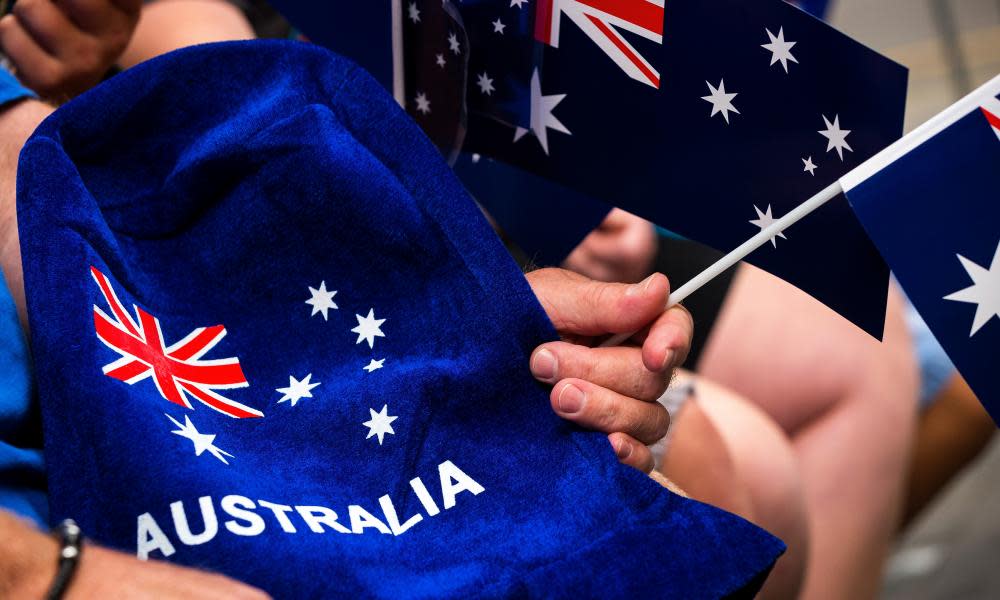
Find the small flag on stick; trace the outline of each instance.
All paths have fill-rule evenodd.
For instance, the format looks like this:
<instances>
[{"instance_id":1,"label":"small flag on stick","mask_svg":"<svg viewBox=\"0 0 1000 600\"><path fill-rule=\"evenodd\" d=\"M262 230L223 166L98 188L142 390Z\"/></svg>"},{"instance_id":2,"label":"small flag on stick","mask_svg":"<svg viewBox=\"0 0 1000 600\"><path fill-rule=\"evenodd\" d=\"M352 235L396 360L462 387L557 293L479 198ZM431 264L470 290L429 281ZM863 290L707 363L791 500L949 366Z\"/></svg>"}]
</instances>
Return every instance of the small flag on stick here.
<instances>
[{"instance_id":1,"label":"small flag on stick","mask_svg":"<svg viewBox=\"0 0 1000 600\"><path fill-rule=\"evenodd\" d=\"M1000 383L995 372L1000 354L1000 142L1000 74L992 80L845 176L841 181L849 201L905 291L955 365L996 422L1000 423Z\"/></svg>"}]
</instances>

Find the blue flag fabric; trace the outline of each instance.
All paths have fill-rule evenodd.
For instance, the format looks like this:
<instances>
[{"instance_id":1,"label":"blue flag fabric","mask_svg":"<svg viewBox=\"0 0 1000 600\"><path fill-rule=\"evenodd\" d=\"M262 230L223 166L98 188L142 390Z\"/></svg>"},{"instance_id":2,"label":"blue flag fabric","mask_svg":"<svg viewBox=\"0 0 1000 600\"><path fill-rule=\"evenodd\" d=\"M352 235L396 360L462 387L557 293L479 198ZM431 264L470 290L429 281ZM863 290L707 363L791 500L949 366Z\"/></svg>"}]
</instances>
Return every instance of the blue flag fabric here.
<instances>
[{"instance_id":1,"label":"blue flag fabric","mask_svg":"<svg viewBox=\"0 0 1000 600\"><path fill-rule=\"evenodd\" d=\"M910 135L843 180L848 199L892 269L903 289L995 422L1000 423L1000 383L996 375L997 358L1000 354L1000 208L997 178L1000 168L1000 75L948 111L957 117L944 121L939 117L912 134L919 142L910 142Z\"/></svg>"},{"instance_id":2,"label":"blue flag fabric","mask_svg":"<svg viewBox=\"0 0 1000 600\"><path fill-rule=\"evenodd\" d=\"M738 517L668 492L643 475L618 464L603 435L576 428L551 413L546 392L527 371L529 351L556 334L520 272L430 142L373 79L356 66L320 48L292 42L241 42L188 48L139 65L65 105L38 128L23 150L18 178L18 214L32 342L43 419L52 521L73 516L94 541L144 556L221 571L282 597L603 596L715 597L754 592L783 548L779 540Z\"/></svg>"},{"instance_id":3,"label":"blue flag fabric","mask_svg":"<svg viewBox=\"0 0 1000 600\"><path fill-rule=\"evenodd\" d=\"M491 157L643 216L673 231L724 251L732 249L899 137L902 130L906 70L792 6L780 1L679 0L662 5L644 1L563 0L549 3L549 16L538 16L540 37L548 44L528 86L532 107L531 128L515 128L470 111L465 150ZM889 271L842 196L751 255L747 260L795 284L878 338L882 332ZM499 90L508 83L504 63L500 59L487 71Z\"/></svg>"},{"instance_id":4,"label":"blue flag fabric","mask_svg":"<svg viewBox=\"0 0 1000 600\"><path fill-rule=\"evenodd\" d=\"M506 240L514 242L534 266L559 265L590 232L599 226L611 209L609 205L589 197L574 193L551 181L503 163L477 155L462 154L452 167L475 199L500 226Z\"/></svg>"}]
</instances>

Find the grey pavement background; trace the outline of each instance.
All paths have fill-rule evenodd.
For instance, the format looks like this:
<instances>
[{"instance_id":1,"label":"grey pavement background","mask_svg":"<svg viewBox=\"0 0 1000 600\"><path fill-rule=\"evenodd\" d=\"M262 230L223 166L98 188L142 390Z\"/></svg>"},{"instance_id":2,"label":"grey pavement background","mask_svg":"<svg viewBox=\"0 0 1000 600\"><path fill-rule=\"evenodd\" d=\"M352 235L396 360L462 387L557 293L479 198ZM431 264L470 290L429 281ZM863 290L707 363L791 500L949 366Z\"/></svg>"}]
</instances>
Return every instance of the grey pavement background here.
<instances>
[{"instance_id":1,"label":"grey pavement background","mask_svg":"<svg viewBox=\"0 0 1000 600\"><path fill-rule=\"evenodd\" d=\"M830 21L838 28L910 68L906 129L911 129L1000 72L1000 0L834 0ZM882 597L886 600L1000 599L1000 435L977 461L964 471L905 534L899 542L884 579Z\"/></svg>"}]
</instances>

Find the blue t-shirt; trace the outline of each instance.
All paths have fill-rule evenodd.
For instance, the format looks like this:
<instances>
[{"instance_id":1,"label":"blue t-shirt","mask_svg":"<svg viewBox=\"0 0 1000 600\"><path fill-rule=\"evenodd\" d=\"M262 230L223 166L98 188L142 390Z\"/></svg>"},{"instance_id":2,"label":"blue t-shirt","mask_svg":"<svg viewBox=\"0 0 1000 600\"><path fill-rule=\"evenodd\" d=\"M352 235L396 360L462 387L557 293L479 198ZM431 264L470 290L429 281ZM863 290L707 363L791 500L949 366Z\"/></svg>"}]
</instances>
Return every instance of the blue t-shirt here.
<instances>
[{"instance_id":1,"label":"blue t-shirt","mask_svg":"<svg viewBox=\"0 0 1000 600\"><path fill-rule=\"evenodd\" d=\"M4 281L0 286L0 507L30 518L40 525L47 523L48 508L39 411L34 399L33 388L28 350L11 295Z\"/></svg>"}]
</instances>

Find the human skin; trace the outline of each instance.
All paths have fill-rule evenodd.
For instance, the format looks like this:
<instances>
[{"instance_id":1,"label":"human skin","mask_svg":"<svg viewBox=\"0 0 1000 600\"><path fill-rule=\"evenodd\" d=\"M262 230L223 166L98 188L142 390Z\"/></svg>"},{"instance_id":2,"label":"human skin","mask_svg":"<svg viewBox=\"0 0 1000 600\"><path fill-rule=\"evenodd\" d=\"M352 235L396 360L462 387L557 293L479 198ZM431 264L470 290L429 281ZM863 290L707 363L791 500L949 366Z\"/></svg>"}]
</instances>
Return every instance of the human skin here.
<instances>
[{"instance_id":1,"label":"human skin","mask_svg":"<svg viewBox=\"0 0 1000 600\"><path fill-rule=\"evenodd\" d=\"M609 440L621 462L648 473L653 469L653 458L648 446L666 435L670 417L657 400L666 389L674 368L683 363L690 348L694 325L690 315L682 306L663 311L670 288L666 276L657 273L636 284L604 283L561 269L542 269L527 274L528 281L563 340L540 345L533 351L530 362L532 372L538 380L553 385L550 396L553 410L561 417L587 428L609 433ZM594 347L600 340L613 334L639 331L625 345L606 348Z\"/></svg>"},{"instance_id":2,"label":"human skin","mask_svg":"<svg viewBox=\"0 0 1000 600\"><path fill-rule=\"evenodd\" d=\"M0 19L0 48L9 59L22 82L41 96L55 102L68 100L96 84L101 80L119 57L129 41L141 10L143 0L19 0L12 6L12 12Z\"/></svg>"},{"instance_id":3,"label":"human skin","mask_svg":"<svg viewBox=\"0 0 1000 600\"><path fill-rule=\"evenodd\" d=\"M894 288L890 290L884 341L875 340L826 307L790 285L753 267L743 266L737 276L697 368L700 375L724 385L763 409L789 437L798 463L809 524L809 556L802 599L873 598L878 592L882 568L900 517L906 474L915 427L918 379L911 341L903 317L901 297Z\"/></svg>"},{"instance_id":4,"label":"human skin","mask_svg":"<svg viewBox=\"0 0 1000 600\"><path fill-rule=\"evenodd\" d=\"M665 473L694 497L730 508L782 536L792 549L778 564L764 591L801 589L801 598L864 598L876 595L882 566L898 521L909 452L913 439L917 377L911 342L905 328L898 289L890 291L884 343L878 342L809 296L769 274L746 265L740 268L698 366L700 393L736 398L698 402L709 424L693 415L678 418ZM593 276L622 276L623 270L606 270L626 253L645 265L656 252L655 242L637 248L635 241L649 238L635 233L642 226L652 233L652 225L624 212L608 218L632 220L588 237L565 264ZM728 462L737 483L728 494L719 484ZM754 512L742 512L738 495L741 484ZM728 452L713 442L720 434ZM607 234L617 230L617 242Z\"/></svg>"},{"instance_id":5,"label":"human skin","mask_svg":"<svg viewBox=\"0 0 1000 600\"><path fill-rule=\"evenodd\" d=\"M203 43L251 39L255 37L253 29L241 10L233 4L224 0L158 0L145 4L131 41L119 60L119 64L123 69L178 48Z\"/></svg>"},{"instance_id":6,"label":"human skin","mask_svg":"<svg viewBox=\"0 0 1000 600\"><path fill-rule=\"evenodd\" d=\"M762 600L796 598L801 591L809 555L808 517L798 459L786 434L768 415L755 404L706 378L695 376L694 395L673 424L674 433L661 470L695 498L731 511L766 529L783 540L787 547L785 554L780 557L758 596Z\"/></svg>"},{"instance_id":7,"label":"human skin","mask_svg":"<svg viewBox=\"0 0 1000 600\"><path fill-rule=\"evenodd\" d=\"M570 254L563 263L564 267L592 278L603 281L637 282L647 276L651 270L657 247L657 234L649 222L618 208L614 208L596 229L591 232Z\"/></svg>"}]
</instances>

